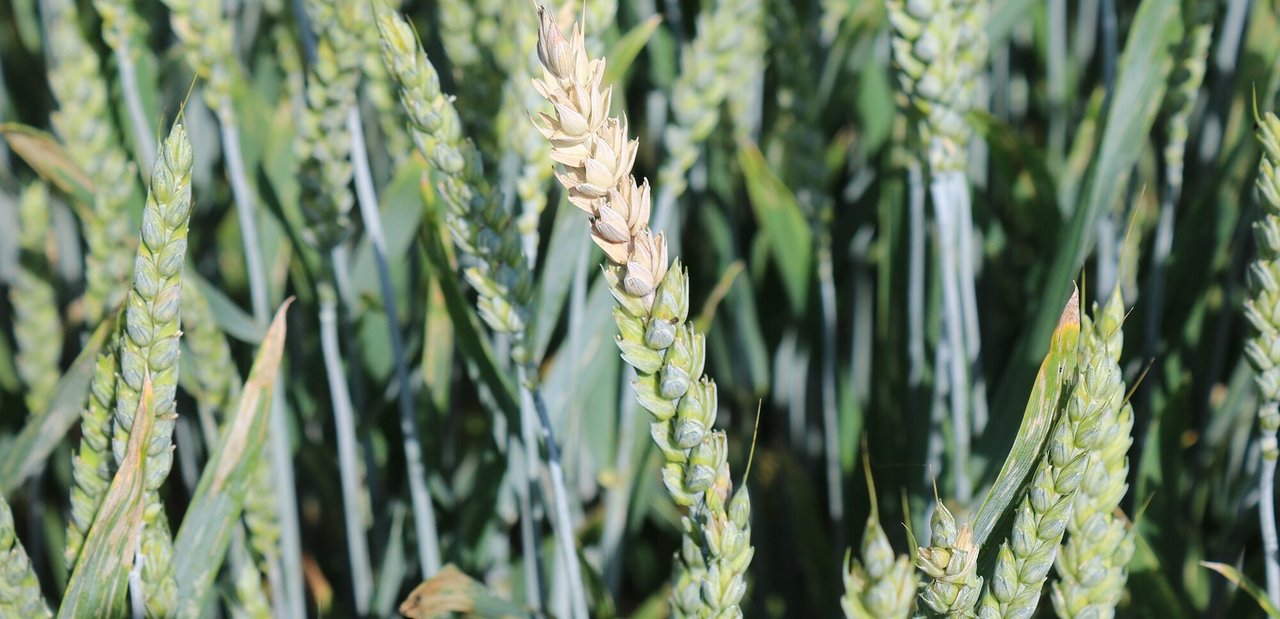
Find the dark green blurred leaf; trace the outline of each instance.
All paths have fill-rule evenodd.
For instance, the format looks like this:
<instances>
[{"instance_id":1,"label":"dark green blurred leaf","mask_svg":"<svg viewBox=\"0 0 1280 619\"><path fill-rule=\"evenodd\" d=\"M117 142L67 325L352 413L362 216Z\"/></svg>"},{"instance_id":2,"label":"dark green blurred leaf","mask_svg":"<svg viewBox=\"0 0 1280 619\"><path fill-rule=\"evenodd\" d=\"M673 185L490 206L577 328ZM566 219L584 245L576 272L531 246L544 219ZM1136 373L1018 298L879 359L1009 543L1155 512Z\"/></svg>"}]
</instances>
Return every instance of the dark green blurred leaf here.
<instances>
[{"instance_id":1,"label":"dark green blurred leaf","mask_svg":"<svg viewBox=\"0 0 1280 619\"><path fill-rule=\"evenodd\" d=\"M781 273L783 285L793 309L797 314L803 314L807 300L812 260L812 235L804 215L794 195L769 168L762 154L754 144L744 140L739 146L739 161L752 206L760 225L760 234L768 240L770 250Z\"/></svg>"},{"instance_id":2,"label":"dark green blurred leaf","mask_svg":"<svg viewBox=\"0 0 1280 619\"><path fill-rule=\"evenodd\" d=\"M623 82L635 59L649 42L661 21L661 16L653 15L632 27L629 31L616 41L606 55L607 61L605 72L604 83L610 85L619 85Z\"/></svg>"}]
</instances>

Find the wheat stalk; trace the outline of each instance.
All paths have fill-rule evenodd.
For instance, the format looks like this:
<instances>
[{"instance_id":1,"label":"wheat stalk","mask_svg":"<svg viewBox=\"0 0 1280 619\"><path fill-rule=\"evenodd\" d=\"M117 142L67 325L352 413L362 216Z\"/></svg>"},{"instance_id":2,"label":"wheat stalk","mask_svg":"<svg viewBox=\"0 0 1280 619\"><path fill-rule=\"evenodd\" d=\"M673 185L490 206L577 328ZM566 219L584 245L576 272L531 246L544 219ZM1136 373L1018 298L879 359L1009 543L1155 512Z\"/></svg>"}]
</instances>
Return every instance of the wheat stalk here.
<instances>
[{"instance_id":1,"label":"wheat stalk","mask_svg":"<svg viewBox=\"0 0 1280 619\"><path fill-rule=\"evenodd\" d=\"M1280 428L1280 316L1276 313L1280 305L1280 118L1270 111L1260 118L1254 112L1258 126L1257 137L1263 149L1256 182L1264 213L1253 225L1259 257L1249 266L1249 296L1244 305L1244 314L1256 331L1256 335L1246 343L1245 352L1257 372L1255 379L1261 398L1258 414L1262 462L1259 484L1259 515L1262 532L1267 593L1274 603L1280 603L1280 542L1277 537L1274 501L1275 472L1280 451L1277 445L1277 432Z\"/></svg>"},{"instance_id":2,"label":"wheat stalk","mask_svg":"<svg viewBox=\"0 0 1280 619\"><path fill-rule=\"evenodd\" d=\"M152 173L151 166L156 157L156 145L142 103L137 74L136 61L137 52L133 47L135 41L145 41L147 32L146 24L134 11L133 3L123 0L93 0L94 5L102 20L102 37L116 57L122 92L138 152L138 159L141 165L144 179L149 179Z\"/></svg>"},{"instance_id":3,"label":"wheat stalk","mask_svg":"<svg viewBox=\"0 0 1280 619\"><path fill-rule=\"evenodd\" d=\"M1123 519L1116 517L1115 512L1127 489L1126 480L1128 473L1127 452L1132 442L1133 411L1130 405L1123 401L1123 382L1104 402L1097 429L1097 440L1087 454L1088 461L1067 524L1067 537L1054 563L1059 579L1053 584L1052 597L1055 611L1060 618L1113 617L1127 579L1126 566L1134 551L1134 540ZM1102 311L1094 304L1094 320L1082 316L1082 345L1085 357L1104 355L1113 363L1119 362L1123 340L1124 303L1118 286Z\"/></svg>"},{"instance_id":4,"label":"wheat stalk","mask_svg":"<svg viewBox=\"0 0 1280 619\"><path fill-rule=\"evenodd\" d=\"M171 439L176 417L176 394L179 360L181 281L186 251L188 222L191 212L191 184L192 150L184 126L178 123L165 140L153 171L142 224L133 284L126 299L124 333L119 347L120 375L117 384L112 448L117 466L124 460L145 378L150 375L155 397L151 409L141 412L153 418L155 423L146 451L146 507L141 545L141 574L148 615L163 616L172 613L176 603L176 586L170 566L173 542L157 491L169 473L173 458Z\"/></svg>"},{"instance_id":5,"label":"wheat stalk","mask_svg":"<svg viewBox=\"0 0 1280 619\"><path fill-rule=\"evenodd\" d=\"M94 217L84 223L84 233L88 252L85 258L86 289L84 296L85 324L94 325L123 301L125 279L129 274L131 257L129 219L125 210L134 188L135 169L121 146L109 107L108 90L97 55L81 33L75 3L70 0L48 0L41 4L48 33L49 83L60 108L50 115L51 124L70 155L94 183L92 210Z\"/></svg>"},{"instance_id":6,"label":"wheat stalk","mask_svg":"<svg viewBox=\"0 0 1280 619\"><path fill-rule=\"evenodd\" d=\"M623 358L640 374L633 383L640 404L653 415L652 436L664 458L663 482L675 501L690 512L682 519L684 532L670 599L676 616L740 616L739 603L746 590L745 572L755 551L750 544L750 499L745 487L734 493L727 460L727 441L724 432L713 429L717 405L715 382L701 376L705 353L703 336L688 323L688 279L678 260L669 270L664 236L649 229L650 202L648 182L638 184L630 173L638 144L628 139L625 120L608 116L613 89L603 83L604 59L588 59L582 30L576 26L567 40L549 13L541 6L538 51L545 77L534 82L537 89L554 107L555 114L540 113L539 129L550 142L557 178L567 190L570 202L590 215L592 238L609 258L604 274L618 305L613 314L620 330L618 342Z\"/></svg>"},{"instance_id":7,"label":"wheat stalk","mask_svg":"<svg viewBox=\"0 0 1280 619\"><path fill-rule=\"evenodd\" d=\"M27 554L15 533L12 512L7 502L0 495L0 616L31 618L53 616L42 594L38 581Z\"/></svg>"}]
</instances>

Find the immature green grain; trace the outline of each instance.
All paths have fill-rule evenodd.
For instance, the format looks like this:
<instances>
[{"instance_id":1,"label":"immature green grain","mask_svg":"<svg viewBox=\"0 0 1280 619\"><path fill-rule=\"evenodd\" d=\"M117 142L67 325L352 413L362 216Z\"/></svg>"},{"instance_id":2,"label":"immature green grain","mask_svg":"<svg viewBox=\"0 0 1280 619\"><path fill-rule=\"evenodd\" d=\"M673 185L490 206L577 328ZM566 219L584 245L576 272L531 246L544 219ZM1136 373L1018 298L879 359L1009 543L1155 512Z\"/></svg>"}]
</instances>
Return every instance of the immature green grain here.
<instances>
[{"instance_id":1,"label":"immature green grain","mask_svg":"<svg viewBox=\"0 0 1280 619\"><path fill-rule=\"evenodd\" d=\"M111 338L98 356L90 384L88 402L81 415L81 436L79 449L72 462L73 483L71 490L71 511L67 525L64 561L68 574L73 571L90 528L113 477L116 464L111 454L112 416L119 363L116 352L119 342L119 333Z\"/></svg>"},{"instance_id":2,"label":"immature green grain","mask_svg":"<svg viewBox=\"0 0 1280 619\"><path fill-rule=\"evenodd\" d=\"M1181 4L1184 18L1188 25L1183 38L1175 50L1175 66L1164 102L1167 115L1167 141L1162 153L1165 165L1168 190L1175 196L1180 193L1183 182L1184 157L1189 133L1189 122L1206 72L1208 50L1212 37L1216 4L1208 0L1183 0Z\"/></svg>"},{"instance_id":3,"label":"immature green grain","mask_svg":"<svg viewBox=\"0 0 1280 619\"><path fill-rule=\"evenodd\" d=\"M1055 562L1058 579L1052 586L1052 599L1057 616L1063 618L1113 618L1127 579L1126 567L1134 551L1134 540L1123 519L1116 517L1115 512L1127 489L1126 480L1128 473L1127 453L1132 441L1133 412L1131 406L1123 400L1123 383L1104 404L1098 426L1096 443L1088 453L1088 460L1067 525L1067 536ZM1123 342L1124 303L1118 287L1102 311L1094 304L1095 323L1086 316L1082 320L1082 346L1086 356L1098 355L1098 349L1113 362L1118 363Z\"/></svg>"},{"instance_id":4,"label":"immature green grain","mask_svg":"<svg viewBox=\"0 0 1280 619\"><path fill-rule=\"evenodd\" d=\"M974 532L971 524L967 522L958 527L954 516L942 502L938 500L930 522L930 546L917 548L917 566L928 578L921 583L919 598L922 609L931 616L960 617L971 617L983 585L983 579L977 575L977 561L980 547L974 542Z\"/></svg>"},{"instance_id":5,"label":"immature green grain","mask_svg":"<svg viewBox=\"0 0 1280 619\"><path fill-rule=\"evenodd\" d=\"M912 121L910 127L931 172L963 170L967 161L967 151L972 131L965 119L966 114L977 107L977 78L985 65L986 45L984 29L986 7L983 0L888 0L888 16L893 35L891 39L892 57L900 92L905 95L904 103Z\"/></svg>"},{"instance_id":6,"label":"immature green grain","mask_svg":"<svg viewBox=\"0 0 1280 619\"><path fill-rule=\"evenodd\" d=\"M1253 225L1259 255L1249 268L1249 296L1244 305L1244 314L1256 331L1256 335L1246 343L1245 351L1257 373L1255 380L1260 392L1259 425L1262 459L1259 505L1268 596L1274 601L1280 598L1280 543L1277 539L1274 502L1275 471L1280 452L1277 446L1277 432L1280 428L1280 118L1270 112L1255 120L1258 124L1257 137L1263 149L1256 182L1263 213Z\"/></svg>"},{"instance_id":7,"label":"immature green grain","mask_svg":"<svg viewBox=\"0 0 1280 619\"><path fill-rule=\"evenodd\" d=\"M176 585L169 567L173 544L157 490L168 475L173 459L171 439L176 417L176 395L179 355L181 283L186 251L188 222L191 212L191 183L192 151L184 126L178 123L163 142L153 173L142 224L133 284L126 301L124 336L119 344L120 376L116 386L116 405L112 446L117 465L124 459L145 376L150 375L155 395L152 409L143 413L154 417L155 424L146 453L147 461L145 484L147 500L140 554L144 557L142 572L148 616L171 615L175 606Z\"/></svg>"},{"instance_id":8,"label":"immature green grain","mask_svg":"<svg viewBox=\"0 0 1280 619\"><path fill-rule=\"evenodd\" d=\"M844 575L845 594L841 597L841 606L846 619L905 619L911 612L916 592L917 578L911 558L906 555L896 556L886 534L879 521L878 507L874 484L868 463L866 470L871 504L871 510L864 531L859 559L855 559L847 554Z\"/></svg>"},{"instance_id":9,"label":"immature green grain","mask_svg":"<svg viewBox=\"0 0 1280 619\"><path fill-rule=\"evenodd\" d=\"M85 259L86 288L84 298L85 324L94 325L122 302L126 288L125 281L131 269L131 233L126 207L134 188L135 172L114 125L108 97L108 89L98 57L81 32L75 3L70 0L49 0L42 4L48 31L49 84L60 109L51 114L51 124L72 158L94 183L93 218L83 223L87 249Z\"/></svg>"},{"instance_id":10,"label":"immature green grain","mask_svg":"<svg viewBox=\"0 0 1280 619\"><path fill-rule=\"evenodd\" d=\"M1009 617L1025 618L1031 616L1039 602L1042 589L1072 515L1072 509L1088 464L1099 443L1100 430L1107 415L1123 398L1124 387L1117 361L1103 344L1082 346L1079 376L1063 414L1057 420L1045 455L1037 466L1027 495L1017 509L1011 537L1000 548L996 566L980 605L979 616L984 618Z\"/></svg>"},{"instance_id":11,"label":"immature green grain","mask_svg":"<svg viewBox=\"0 0 1280 619\"><path fill-rule=\"evenodd\" d=\"M30 418L37 418L45 413L61 374L60 363L63 340L63 330L53 273L48 256L51 205L47 188L42 182L37 181L28 185L21 194L18 206L19 230L19 258L8 295L13 308L13 331L17 350L14 360L18 374L26 388L23 394Z\"/></svg>"},{"instance_id":12,"label":"immature green grain","mask_svg":"<svg viewBox=\"0 0 1280 619\"><path fill-rule=\"evenodd\" d=\"M419 45L409 24L393 12L384 12L377 21L382 37L382 52L385 63L400 87L400 100L408 114L412 139L427 161L438 171L437 188L446 207L445 220L455 244L467 258L464 272L468 281L480 294L479 304L480 315L491 328L500 333L523 334L532 316L529 304L532 298L533 280L521 250L520 238L485 177L480 156L473 144L464 137L461 122L456 110L441 90L437 72ZM528 362L531 352L521 337L512 352L513 359Z\"/></svg>"},{"instance_id":13,"label":"immature green grain","mask_svg":"<svg viewBox=\"0 0 1280 619\"><path fill-rule=\"evenodd\" d=\"M658 173L658 182L662 189L659 211L669 208L666 204L680 197L687 188L687 173L697 161L701 147L719 122L721 105L728 99L737 97L749 88L745 82L754 76L734 66L742 61L748 68L756 66L756 54L763 53L762 36L756 32L763 18L762 2L758 0L717 0L711 7L699 14L697 21L697 36L681 50L681 68L671 94L671 121L664 130L663 145L666 153Z\"/></svg>"},{"instance_id":14,"label":"immature green grain","mask_svg":"<svg viewBox=\"0 0 1280 619\"><path fill-rule=\"evenodd\" d=\"M734 493L727 457L727 441L724 432L713 429L717 410L716 384L702 375L705 352L704 336L686 321L689 307L688 277L678 262L669 269L664 237L649 230L650 208L648 182L637 184L631 172L638 144L628 139L625 120L608 116L612 89L603 83L604 59L589 59L581 29L575 25L572 36L566 40L552 16L541 7L538 52L545 76L534 82L539 92L554 106L555 114L540 113L539 129L549 141L557 177L568 192L570 202L590 215L592 239L603 249L609 261L603 273L618 304L614 311L622 357L639 373L633 384L640 404L652 414L651 435L665 461L661 472L664 484L675 502L689 511L682 518L682 547L677 556L670 601L674 615L681 617L741 617L739 604L746 590L745 572L755 552L750 541L750 498L745 486Z\"/></svg>"},{"instance_id":15,"label":"immature green grain","mask_svg":"<svg viewBox=\"0 0 1280 619\"><path fill-rule=\"evenodd\" d=\"M16 536L12 512L4 498L0 496L0 616L30 618L53 616L42 595L39 583L28 556Z\"/></svg>"},{"instance_id":16,"label":"immature green grain","mask_svg":"<svg viewBox=\"0 0 1280 619\"><path fill-rule=\"evenodd\" d=\"M171 12L170 22L175 33L182 42L183 57L202 81L204 98L208 105L219 117L220 122L235 124L235 111L231 104L233 87L239 79L238 70L239 66L234 54L234 42L231 24L224 14L222 0L162 0Z\"/></svg>"}]
</instances>

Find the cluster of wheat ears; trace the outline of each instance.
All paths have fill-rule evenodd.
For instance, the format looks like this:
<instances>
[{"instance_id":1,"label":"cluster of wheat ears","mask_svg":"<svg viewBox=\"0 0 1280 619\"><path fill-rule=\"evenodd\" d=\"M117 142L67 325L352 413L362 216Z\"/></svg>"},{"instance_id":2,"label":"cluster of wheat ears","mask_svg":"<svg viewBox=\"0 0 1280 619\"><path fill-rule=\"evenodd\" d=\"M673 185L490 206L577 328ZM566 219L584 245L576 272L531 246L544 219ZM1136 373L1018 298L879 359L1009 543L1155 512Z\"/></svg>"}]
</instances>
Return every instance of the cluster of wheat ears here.
<instances>
[{"instance_id":1,"label":"cluster of wheat ears","mask_svg":"<svg viewBox=\"0 0 1280 619\"><path fill-rule=\"evenodd\" d=\"M554 8L493 0L442 0L430 9L439 34L426 48L399 1L356 1L92 0L18 0L5 7L0 61L36 50L54 105L45 131L14 121L41 103L1 104L0 213L18 225L0 241L11 326L0 341L0 617L298 617L317 614L436 616L660 616L732 618L843 611L845 617L1107 618L1136 612L1280 612L1274 490L1280 425L1280 117L1257 111L1280 87L1280 48L1268 60L1248 118L1239 102L1198 104L1208 75L1228 85L1229 61L1210 71L1211 49L1241 43L1235 2L1143 0L1117 59L1115 2L1093 0L1069 14L1102 21L1101 89L1071 128L1067 84L1085 81L1092 52L1067 72L1066 0L1037 9L1047 32L1044 151L1010 131L1016 112L987 110L1009 88L1010 48L1031 35L999 18L1016 3L961 0L667 2L663 8L594 0ZM1209 197L1185 160L1211 161L1242 122L1257 136L1221 149L1223 166L1262 210L1237 209L1256 234L1240 283L1183 312L1175 234L1179 203ZM1189 413L1204 325L1168 328L1162 310L1200 321L1235 292L1241 337L1222 319L1209 407L1245 410L1226 428ZM1006 181L1032 217L1061 222L1069 240L1031 271L1000 258L1001 250L1039 256L1032 240L1057 235L973 200ZM981 296L985 289L1042 286L1009 360L993 358L1008 341ZM1251 515L1263 548L1200 532L1178 550L1182 528L1210 527L1214 496ZM1159 176L1158 205L1118 208L1129 172ZM856 100L861 129L827 135L826 105ZM1149 255L1139 298L1143 351L1125 350L1140 255ZM816 418L807 417L807 319L814 319ZM154 55L156 16L166 16L175 54ZM1159 370L1149 398L1134 397L1144 362ZM845 214L879 183L878 214ZM1143 141L1160 117L1162 150L1144 160ZM1230 351L1251 368L1229 381L1220 364ZM1073 286L1093 250L1098 286ZM836 273L852 272L852 304L837 299ZM838 378L844 332L852 331L849 379ZM755 329L758 294L760 310L797 323ZM1243 544L1244 559L1206 546L1218 538ZM751 209L700 204L734 201L739 174ZM734 252L744 225L755 231L745 259ZM1232 234L1220 221L1212 235L1223 256ZM832 247L848 235L853 248L848 265ZM1227 583L1254 598L1230 607ZM163 92L163 73L194 79ZM868 515L859 538L845 512ZM157 117L171 118L163 140L153 138ZM651 74L630 91L633 64ZM1166 509L1143 529L1142 509ZM1203 581L1201 563L1227 579Z\"/></svg>"}]
</instances>

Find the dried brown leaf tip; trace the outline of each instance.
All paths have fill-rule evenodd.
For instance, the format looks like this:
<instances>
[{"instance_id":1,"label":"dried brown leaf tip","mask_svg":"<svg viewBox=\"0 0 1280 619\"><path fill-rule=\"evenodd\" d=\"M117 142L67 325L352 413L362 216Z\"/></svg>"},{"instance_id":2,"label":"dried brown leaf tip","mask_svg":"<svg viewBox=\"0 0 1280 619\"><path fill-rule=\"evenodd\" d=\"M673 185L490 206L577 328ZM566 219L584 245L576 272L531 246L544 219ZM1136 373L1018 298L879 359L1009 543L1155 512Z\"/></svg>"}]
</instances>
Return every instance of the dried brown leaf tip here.
<instances>
[{"instance_id":1,"label":"dried brown leaf tip","mask_svg":"<svg viewBox=\"0 0 1280 619\"><path fill-rule=\"evenodd\" d=\"M1073 292L1062 313L1058 325L1058 330L1071 325L1079 328L1080 322L1079 289L1073 282Z\"/></svg>"}]
</instances>

